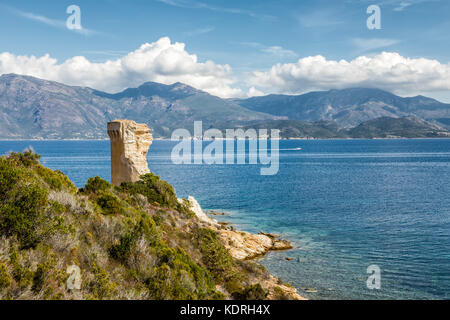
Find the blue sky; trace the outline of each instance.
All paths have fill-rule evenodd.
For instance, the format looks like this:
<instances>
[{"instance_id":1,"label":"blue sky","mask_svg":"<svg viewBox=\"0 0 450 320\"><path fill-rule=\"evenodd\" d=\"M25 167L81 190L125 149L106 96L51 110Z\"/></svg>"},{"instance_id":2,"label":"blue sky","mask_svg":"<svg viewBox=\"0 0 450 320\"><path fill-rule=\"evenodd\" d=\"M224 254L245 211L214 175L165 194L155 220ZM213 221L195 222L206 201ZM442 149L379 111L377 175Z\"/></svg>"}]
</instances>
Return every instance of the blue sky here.
<instances>
[{"instance_id":1,"label":"blue sky","mask_svg":"<svg viewBox=\"0 0 450 320\"><path fill-rule=\"evenodd\" d=\"M76 56L83 56L89 63L99 64L120 59L147 43L151 44L166 36L170 39L170 44L165 43L166 49L176 42L185 44L181 51L197 56L191 67L181 60L178 68L165 73L165 67L132 71L139 74L134 81L128 68L125 76L132 86L143 80L170 82L180 79L207 91L224 96L248 96L250 88L254 94L278 92L293 93L361 85L381 87L403 95L425 94L450 102L449 66L450 58L450 0L383 0L379 1L351 0L334 1L314 0L234 1L152 0L40 1L0 1L0 53L10 53L19 65L18 56L41 57L47 54L54 60L53 68ZM97 86L108 91L115 91L127 85L117 82L117 74L109 85L99 85L86 74L81 76L61 74L75 71L62 67L55 71L32 71L38 67L27 65L0 68L0 73L6 73L12 70L75 84ZM369 76L374 65L381 62L390 64L389 70L377 76L391 76L405 64L394 56L374 58L383 51L397 54L402 59L415 59L402 75L383 84L380 79L370 82ZM81 22L85 32L76 32L65 28L66 8L73 3L81 8ZM366 75L356 82L347 78L350 72L361 72L359 62L350 67L339 64L340 60L352 61L362 56L374 59L369 67L363 70ZM366 25L367 7L375 3L381 7L381 30L369 30ZM334 66L328 62L337 62L335 69L344 69L340 74L326 75L326 69ZM416 77L424 72L421 68L437 70L422 79ZM103 65L96 65L108 75L112 72ZM420 80L434 82L421 88ZM200 65L210 59L214 66ZM325 61L306 58L322 56ZM8 56L1 61L10 63L12 58ZM313 70L315 65L322 66L320 72ZM215 89L208 82L220 83ZM154 52L149 49L145 53L148 57ZM414 85L406 85L405 82L416 81ZM194 73L200 74L201 78L194 78ZM399 61L393 68L392 60ZM424 64L421 59L425 59L429 65ZM435 59L439 66L432 64Z\"/></svg>"}]
</instances>

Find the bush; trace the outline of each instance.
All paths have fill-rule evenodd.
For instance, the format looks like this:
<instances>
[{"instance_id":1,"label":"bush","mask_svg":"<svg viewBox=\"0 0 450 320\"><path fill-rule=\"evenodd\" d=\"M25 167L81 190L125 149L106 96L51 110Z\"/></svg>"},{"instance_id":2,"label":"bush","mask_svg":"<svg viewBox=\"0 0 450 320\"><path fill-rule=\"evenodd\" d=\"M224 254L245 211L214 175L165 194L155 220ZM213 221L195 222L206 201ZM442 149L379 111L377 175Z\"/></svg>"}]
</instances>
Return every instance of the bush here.
<instances>
[{"instance_id":1,"label":"bush","mask_svg":"<svg viewBox=\"0 0 450 320\"><path fill-rule=\"evenodd\" d=\"M0 264L0 290L4 288L5 288L9 287L12 281L12 277L11 277L5 264Z\"/></svg>"},{"instance_id":2,"label":"bush","mask_svg":"<svg viewBox=\"0 0 450 320\"><path fill-rule=\"evenodd\" d=\"M15 188L9 192L8 201L0 205L0 231L7 236L16 236L24 247L32 247L36 245L43 235L38 232L37 227L46 223L45 210L48 203L48 192L39 185L33 183L24 188Z\"/></svg>"},{"instance_id":3,"label":"bush","mask_svg":"<svg viewBox=\"0 0 450 320\"><path fill-rule=\"evenodd\" d=\"M123 236L120 240L118 244L112 246L109 251L112 258L125 262L131 254L132 250L134 247L136 243L136 238L134 233L130 233Z\"/></svg>"},{"instance_id":4,"label":"bush","mask_svg":"<svg viewBox=\"0 0 450 320\"><path fill-rule=\"evenodd\" d=\"M109 190L112 186L109 182L97 176L94 178L89 178L85 186L81 191L87 193L96 193L103 192Z\"/></svg>"},{"instance_id":5,"label":"bush","mask_svg":"<svg viewBox=\"0 0 450 320\"><path fill-rule=\"evenodd\" d=\"M54 257L50 256L49 260L48 258L44 263L39 263L35 272L34 271L32 289L35 293L39 293L48 282L48 278L50 274L50 273L54 272L54 270L56 263Z\"/></svg>"},{"instance_id":6,"label":"bush","mask_svg":"<svg viewBox=\"0 0 450 320\"><path fill-rule=\"evenodd\" d=\"M18 284L20 288L25 288L32 284L33 278L33 273L29 268L25 267L22 266L19 260L20 256L19 251L14 248L12 251L10 255L10 262L13 267L13 271L12 274L14 279Z\"/></svg>"},{"instance_id":7,"label":"bush","mask_svg":"<svg viewBox=\"0 0 450 320\"><path fill-rule=\"evenodd\" d=\"M241 291L233 292L232 295L234 299L241 300L263 300L267 298L268 292L265 291L259 283L258 284L247 286Z\"/></svg>"},{"instance_id":8,"label":"bush","mask_svg":"<svg viewBox=\"0 0 450 320\"><path fill-rule=\"evenodd\" d=\"M111 281L108 273L103 269L94 263L92 270L94 278L89 284L89 288L91 292L94 299L101 299L110 298L117 294L117 285Z\"/></svg>"},{"instance_id":9,"label":"bush","mask_svg":"<svg viewBox=\"0 0 450 320\"><path fill-rule=\"evenodd\" d=\"M200 250L202 254L202 261L217 281L221 282L230 280L232 278L234 266L232 258L229 253L225 248L217 237L217 234L213 230L205 228L200 228L197 233L197 241L199 242Z\"/></svg>"},{"instance_id":10,"label":"bush","mask_svg":"<svg viewBox=\"0 0 450 320\"><path fill-rule=\"evenodd\" d=\"M19 165L26 167L31 167L35 165L39 164L39 160L41 156L37 154L31 149L27 149L22 153L16 153L14 152L10 153L8 158L12 161Z\"/></svg>"},{"instance_id":11,"label":"bush","mask_svg":"<svg viewBox=\"0 0 450 320\"><path fill-rule=\"evenodd\" d=\"M51 189L59 191L66 189L74 193L76 190L76 188L66 175L58 170L54 171L41 165L36 165L36 171L40 177L44 180Z\"/></svg>"},{"instance_id":12,"label":"bush","mask_svg":"<svg viewBox=\"0 0 450 320\"><path fill-rule=\"evenodd\" d=\"M97 198L97 203L103 211L104 213L109 214L120 213L122 208L120 202L118 198L111 194L103 194Z\"/></svg>"},{"instance_id":13,"label":"bush","mask_svg":"<svg viewBox=\"0 0 450 320\"><path fill-rule=\"evenodd\" d=\"M9 157L0 158L0 232L8 237L16 237L24 248L29 248L33 247L43 239L61 227L63 222L59 212L51 204L49 207L48 195L48 191L43 182L36 175L34 170L40 166L37 162L38 156L33 153L25 153L23 154L13 154ZM33 167L31 168L25 167L25 165Z\"/></svg>"},{"instance_id":14,"label":"bush","mask_svg":"<svg viewBox=\"0 0 450 320\"><path fill-rule=\"evenodd\" d=\"M159 233L157 229L154 220L144 213L137 221L135 225L133 226L131 231L122 236L118 244L114 245L109 249L109 253L111 257L122 262L126 262L131 255L137 241L142 237L143 237L152 245L157 248L161 245L159 237Z\"/></svg>"},{"instance_id":15,"label":"bush","mask_svg":"<svg viewBox=\"0 0 450 320\"><path fill-rule=\"evenodd\" d=\"M148 203L152 203L156 202L162 206L174 208L177 208L179 205L174 188L169 184L165 181L161 180L160 177L151 173L143 175L139 181L133 183L129 182L122 183L120 187L121 190L128 193L132 195L140 194L144 195L148 199Z\"/></svg>"},{"instance_id":16,"label":"bush","mask_svg":"<svg viewBox=\"0 0 450 320\"><path fill-rule=\"evenodd\" d=\"M159 266L155 267L150 277L146 281L147 286L153 298L159 300L163 299L180 300L204 299L219 296L214 287L212 279L208 272L193 261L184 250L166 247L161 248L158 253L159 261Z\"/></svg>"}]
</instances>

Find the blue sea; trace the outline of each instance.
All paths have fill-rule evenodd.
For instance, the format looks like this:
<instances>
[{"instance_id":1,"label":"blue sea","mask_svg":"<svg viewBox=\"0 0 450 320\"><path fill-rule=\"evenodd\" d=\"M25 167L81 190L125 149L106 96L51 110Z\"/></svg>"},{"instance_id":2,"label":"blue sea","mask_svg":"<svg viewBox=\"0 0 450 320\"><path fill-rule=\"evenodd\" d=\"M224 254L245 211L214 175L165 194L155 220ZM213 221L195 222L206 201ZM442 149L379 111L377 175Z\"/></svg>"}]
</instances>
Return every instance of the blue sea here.
<instances>
[{"instance_id":1,"label":"blue sea","mask_svg":"<svg viewBox=\"0 0 450 320\"><path fill-rule=\"evenodd\" d=\"M450 139L408 140L300 140L280 141L280 166L278 174L271 176L260 176L261 165L176 165L171 162L170 154L175 142L155 140L148 155L150 169L175 186L178 195L182 197L194 196L205 210L223 211L227 213L221 220L230 222L240 229L255 232L264 231L278 234L294 243L295 249L282 252L271 252L260 260L270 272L296 287L300 294L312 299L450 299ZM30 146L42 156L42 164L63 171L79 186L83 186L89 177L97 175L110 180L109 141L0 141L0 155L10 151L21 151ZM381 289L368 289L366 283L368 277L367 268L371 265L378 265L381 271ZM294 258L287 262L286 257Z\"/></svg>"}]
</instances>

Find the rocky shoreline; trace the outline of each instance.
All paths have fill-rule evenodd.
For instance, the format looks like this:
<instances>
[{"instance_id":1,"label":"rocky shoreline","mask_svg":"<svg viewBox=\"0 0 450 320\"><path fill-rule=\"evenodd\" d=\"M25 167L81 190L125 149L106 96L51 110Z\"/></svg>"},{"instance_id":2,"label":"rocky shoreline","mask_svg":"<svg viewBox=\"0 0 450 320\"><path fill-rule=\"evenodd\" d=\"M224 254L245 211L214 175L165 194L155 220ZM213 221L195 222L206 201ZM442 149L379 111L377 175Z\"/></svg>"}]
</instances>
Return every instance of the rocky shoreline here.
<instances>
[{"instance_id":1,"label":"rocky shoreline","mask_svg":"<svg viewBox=\"0 0 450 320\"><path fill-rule=\"evenodd\" d=\"M203 225L203 227L207 227L217 232L219 238L224 246L229 252L232 257L239 260L250 260L264 255L270 251L288 250L293 248L290 242L279 238L280 236L260 231L259 235L243 231L234 230L234 228L226 224L220 223L206 214L202 209L200 205L194 197L189 196L187 200L191 210L195 213L197 217ZM271 275L269 279L262 279L260 284L269 289L269 295L269 300L275 288L281 289L285 295L292 299L301 300L307 300L298 294L296 289L289 285L283 283L278 279ZM180 203L185 200L179 199Z\"/></svg>"}]
</instances>

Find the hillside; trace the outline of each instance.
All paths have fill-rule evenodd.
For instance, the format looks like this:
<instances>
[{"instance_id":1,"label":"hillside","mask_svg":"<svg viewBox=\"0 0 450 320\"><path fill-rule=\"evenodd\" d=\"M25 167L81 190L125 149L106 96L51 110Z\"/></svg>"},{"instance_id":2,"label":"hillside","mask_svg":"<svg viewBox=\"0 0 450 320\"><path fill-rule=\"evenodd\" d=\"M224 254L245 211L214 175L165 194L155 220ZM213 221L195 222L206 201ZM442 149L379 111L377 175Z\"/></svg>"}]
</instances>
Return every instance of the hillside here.
<instances>
[{"instance_id":1,"label":"hillside","mask_svg":"<svg viewBox=\"0 0 450 320\"><path fill-rule=\"evenodd\" d=\"M319 92L312 92L301 95L271 95L246 99L233 99L233 101L244 107L254 111L262 112L278 116L285 116L292 120L298 120L315 122L320 120L335 121L342 127L354 127L366 121L382 117L398 118L413 115L426 120L435 121L442 125L448 125L450 117L450 106L433 99L421 96L407 98L403 98L379 89L351 88L352 89L334 90Z\"/></svg>"},{"instance_id":2,"label":"hillside","mask_svg":"<svg viewBox=\"0 0 450 320\"><path fill-rule=\"evenodd\" d=\"M183 128L192 131L194 121L203 121L203 129L214 128L223 129L240 127L273 128L280 129L283 137L341 138L347 136L353 137L347 131L365 122L380 118L402 118L414 116L445 128L450 129L450 105L441 103L433 99L420 96L409 98L402 98L383 90L358 88L323 92L313 92L298 96L274 95L244 99L222 99L181 83L168 85L152 82L147 82L136 88L130 88L115 94L111 94L87 88L70 86L55 82L38 79L33 77L10 74L0 76L0 139L94 139L107 138L104 128L107 122L124 118L146 123L153 131L155 138L170 138L174 129ZM354 133L359 137L372 137L375 133L384 138L390 134L361 125ZM414 133L415 124L406 122L414 125L410 128L403 127L408 137L424 137L423 132ZM364 129L371 130L363 134Z\"/></svg>"},{"instance_id":3,"label":"hillside","mask_svg":"<svg viewBox=\"0 0 450 320\"><path fill-rule=\"evenodd\" d=\"M244 130L251 129L267 129L269 134L271 129L280 129L280 138L286 139L293 138L318 138L322 139L339 138L346 138L349 136L344 132L343 132L336 122L330 121L309 122L296 120L273 120L271 121L257 122L244 127Z\"/></svg>"},{"instance_id":4,"label":"hillside","mask_svg":"<svg viewBox=\"0 0 450 320\"><path fill-rule=\"evenodd\" d=\"M347 131L348 135L354 138L393 138L397 137L412 138L450 137L450 132L447 131L438 126L432 124L415 117L407 117L398 119L386 117L376 119L365 122L354 128Z\"/></svg>"},{"instance_id":5,"label":"hillside","mask_svg":"<svg viewBox=\"0 0 450 320\"><path fill-rule=\"evenodd\" d=\"M124 183L118 188L97 177L89 180L84 188L78 190L63 173L40 166L37 154L27 151L0 157L0 299L226 299L284 299L295 298L294 290L273 277L261 266L253 262L234 259L218 237L219 230L202 223L185 200L181 202L177 199L174 188L153 174L144 175L137 183ZM71 272L78 268L80 277L72 277Z\"/></svg>"},{"instance_id":6,"label":"hillside","mask_svg":"<svg viewBox=\"0 0 450 320\"><path fill-rule=\"evenodd\" d=\"M363 138L367 139L378 138L396 138L400 137L407 138L422 138L445 137L450 137L450 132L444 128L423 120L416 117L407 117L399 118L382 117L364 122L356 127L347 129L339 127L337 123L333 121L326 121L308 122L296 120L278 120L257 122L243 128L246 130L251 128L258 129L280 129L280 138L284 139L297 138L331 139L336 138Z\"/></svg>"},{"instance_id":7,"label":"hillside","mask_svg":"<svg viewBox=\"0 0 450 320\"><path fill-rule=\"evenodd\" d=\"M68 86L60 83L38 79L33 77L8 74L0 77L0 138L12 139L17 138L44 138L48 139L83 138L107 138L104 129L108 121L124 118L144 122L152 128L155 137L165 136L169 138L174 128L192 128L194 120L202 120L205 127L224 127L231 123L238 123L255 120L275 119L277 117L248 110L234 103L214 96L180 83L170 85L148 82L137 88L129 89L117 94L110 94L87 88Z\"/></svg>"}]
</instances>

